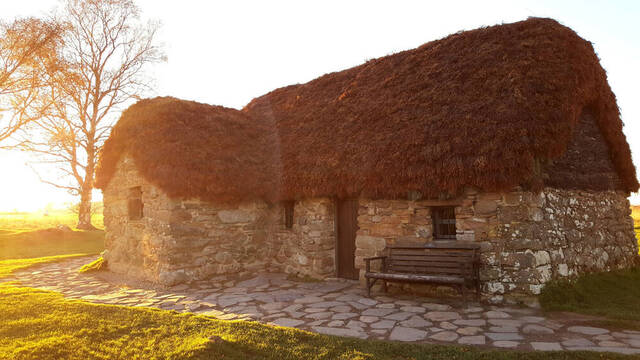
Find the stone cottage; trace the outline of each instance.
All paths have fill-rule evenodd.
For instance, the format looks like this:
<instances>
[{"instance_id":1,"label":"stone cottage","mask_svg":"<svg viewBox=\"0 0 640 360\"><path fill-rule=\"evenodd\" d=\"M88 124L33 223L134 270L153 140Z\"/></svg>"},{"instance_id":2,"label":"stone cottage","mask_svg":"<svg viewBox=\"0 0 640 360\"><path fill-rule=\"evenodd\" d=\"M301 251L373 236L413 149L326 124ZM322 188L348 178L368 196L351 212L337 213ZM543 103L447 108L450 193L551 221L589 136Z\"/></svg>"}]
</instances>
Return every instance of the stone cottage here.
<instances>
[{"instance_id":1,"label":"stone cottage","mask_svg":"<svg viewBox=\"0 0 640 360\"><path fill-rule=\"evenodd\" d=\"M524 21L458 33L407 51L379 58L340 72L327 74L307 83L281 88L251 101L244 109L238 110L164 97L139 101L124 112L103 149L97 181L104 194L107 259L110 270L167 285L212 277L218 274L278 271L321 278L359 279L363 272L363 257L381 254L387 244L441 241L475 242L481 244L483 292L499 298L505 294L537 294L547 280L587 272L627 267L635 263L638 253L627 197L639 187L615 98L591 44L552 19L532 18Z\"/></svg>"}]
</instances>

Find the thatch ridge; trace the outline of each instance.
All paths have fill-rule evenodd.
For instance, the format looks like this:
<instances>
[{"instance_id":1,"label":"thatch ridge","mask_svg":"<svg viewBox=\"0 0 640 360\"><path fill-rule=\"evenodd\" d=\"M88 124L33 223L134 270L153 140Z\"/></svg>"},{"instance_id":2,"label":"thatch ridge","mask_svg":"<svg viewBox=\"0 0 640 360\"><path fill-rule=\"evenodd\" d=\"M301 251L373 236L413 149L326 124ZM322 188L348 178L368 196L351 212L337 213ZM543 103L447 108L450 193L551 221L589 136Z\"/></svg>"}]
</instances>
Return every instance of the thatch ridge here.
<instances>
[{"instance_id":1,"label":"thatch ridge","mask_svg":"<svg viewBox=\"0 0 640 360\"><path fill-rule=\"evenodd\" d=\"M536 184L539 164L563 155L583 108L589 107L596 116L620 179L617 190L637 191L638 183L628 144L624 135L615 96L608 85L606 75L590 43L579 37L575 32L551 19L532 18L525 21L457 33L414 49L372 60L350 69L325 75L307 83L280 88L253 100L242 111L244 121L264 130L270 140L261 142L259 146L274 155L264 163L262 185L225 188L228 179L208 179L209 187L220 187L210 194L201 187L186 189L191 183L177 182L164 184L163 188L171 194L197 196L213 199L213 193L229 198L274 196L283 199L325 196L405 197L408 191L417 191L429 197L458 193L468 185L487 191L507 190L519 185L532 186ZM111 175L115 156L111 145L104 148L99 186L105 187ZM155 151L139 146L132 151L137 164L144 169L150 166L139 161L154 161L151 155L135 154L141 151ZM208 177L199 166L184 171L192 178ZM604 189L610 184L587 184L585 188ZM109 142L120 136L116 126ZM247 167L246 174L255 174L253 164ZM233 111L227 111L224 116L239 117ZM195 145L185 132L184 142ZM124 112L122 122L133 114ZM153 147L165 146L155 140ZM218 173L212 166L205 169ZM221 149L221 155L232 151Z\"/></svg>"}]
</instances>

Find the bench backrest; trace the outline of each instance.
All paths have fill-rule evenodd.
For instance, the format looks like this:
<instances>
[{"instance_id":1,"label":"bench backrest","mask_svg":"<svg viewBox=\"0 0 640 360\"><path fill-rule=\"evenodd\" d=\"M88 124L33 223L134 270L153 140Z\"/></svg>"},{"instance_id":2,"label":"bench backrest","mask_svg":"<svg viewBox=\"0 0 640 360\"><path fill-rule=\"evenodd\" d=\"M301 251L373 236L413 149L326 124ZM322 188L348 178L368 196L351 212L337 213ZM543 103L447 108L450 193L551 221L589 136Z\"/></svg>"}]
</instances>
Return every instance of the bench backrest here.
<instances>
[{"instance_id":1,"label":"bench backrest","mask_svg":"<svg viewBox=\"0 0 640 360\"><path fill-rule=\"evenodd\" d=\"M478 244L442 243L436 242L423 245L399 246L388 246L387 270L392 272L401 273L425 274L438 275L458 275L467 278L474 278L479 260L479 254L480 250Z\"/></svg>"}]
</instances>

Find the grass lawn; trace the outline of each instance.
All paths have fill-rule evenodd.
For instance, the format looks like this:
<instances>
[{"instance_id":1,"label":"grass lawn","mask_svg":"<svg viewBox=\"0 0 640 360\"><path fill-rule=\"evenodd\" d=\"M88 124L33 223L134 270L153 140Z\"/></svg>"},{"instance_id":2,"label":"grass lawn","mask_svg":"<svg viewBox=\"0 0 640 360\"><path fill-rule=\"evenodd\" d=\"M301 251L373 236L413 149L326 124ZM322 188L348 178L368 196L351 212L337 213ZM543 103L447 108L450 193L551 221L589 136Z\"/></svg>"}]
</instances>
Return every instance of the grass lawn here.
<instances>
[{"instance_id":1,"label":"grass lawn","mask_svg":"<svg viewBox=\"0 0 640 360\"><path fill-rule=\"evenodd\" d=\"M539 298L542 308L546 311L567 311L591 315L602 316L607 318L604 324L617 327L640 330L640 268L591 274L586 274L573 281L559 280L547 283L543 289Z\"/></svg>"},{"instance_id":2,"label":"grass lawn","mask_svg":"<svg viewBox=\"0 0 640 360\"><path fill-rule=\"evenodd\" d=\"M94 261L84 265L78 270L81 273L86 273L99 271L105 269L106 269L106 264L103 258L99 257L98 259L94 260Z\"/></svg>"},{"instance_id":3,"label":"grass lawn","mask_svg":"<svg viewBox=\"0 0 640 360\"><path fill-rule=\"evenodd\" d=\"M31 258L64 254L97 254L104 250L104 234L103 230L89 231L34 230L32 231L11 231L4 229L0 229L0 260L13 259Z\"/></svg>"},{"instance_id":4,"label":"grass lawn","mask_svg":"<svg viewBox=\"0 0 640 360\"><path fill-rule=\"evenodd\" d=\"M0 261L10 259L20 259L71 254L97 254L104 250L104 231L100 230L92 231L67 231L54 228L59 225L66 225L73 229L76 219L76 215L70 212L57 212L45 217L40 214L20 213L0 213ZM94 224L102 225L102 215L94 217Z\"/></svg>"},{"instance_id":5,"label":"grass lawn","mask_svg":"<svg viewBox=\"0 0 640 360\"><path fill-rule=\"evenodd\" d=\"M638 241L639 247L639 254L640 252L640 206L631 206L632 213L631 214L632 219L633 217L635 234Z\"/></svg>"}]
</instances>

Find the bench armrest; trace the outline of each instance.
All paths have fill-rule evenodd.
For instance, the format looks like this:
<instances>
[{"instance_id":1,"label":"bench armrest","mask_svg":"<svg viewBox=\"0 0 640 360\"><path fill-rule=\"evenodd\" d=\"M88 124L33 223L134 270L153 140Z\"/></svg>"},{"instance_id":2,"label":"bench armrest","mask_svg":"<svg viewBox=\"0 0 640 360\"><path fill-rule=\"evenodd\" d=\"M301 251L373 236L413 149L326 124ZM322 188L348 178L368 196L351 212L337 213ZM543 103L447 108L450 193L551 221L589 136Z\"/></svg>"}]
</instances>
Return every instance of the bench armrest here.
<instances>
[{"instance_id":1,"label":"bench armrest","mask_svg":"<svg viewBox=\"0 0 640 360\"><path fill-rule=\"evenodd\" d=\"M386 260L387 256L377 256L375 257L369 257L362 259L365 261L366 267L366 272L371 272L370 266L370 262L374 260L381 260L382 262L382 270L385 271L386 271Z\"/></svg>"}]
</instances>

